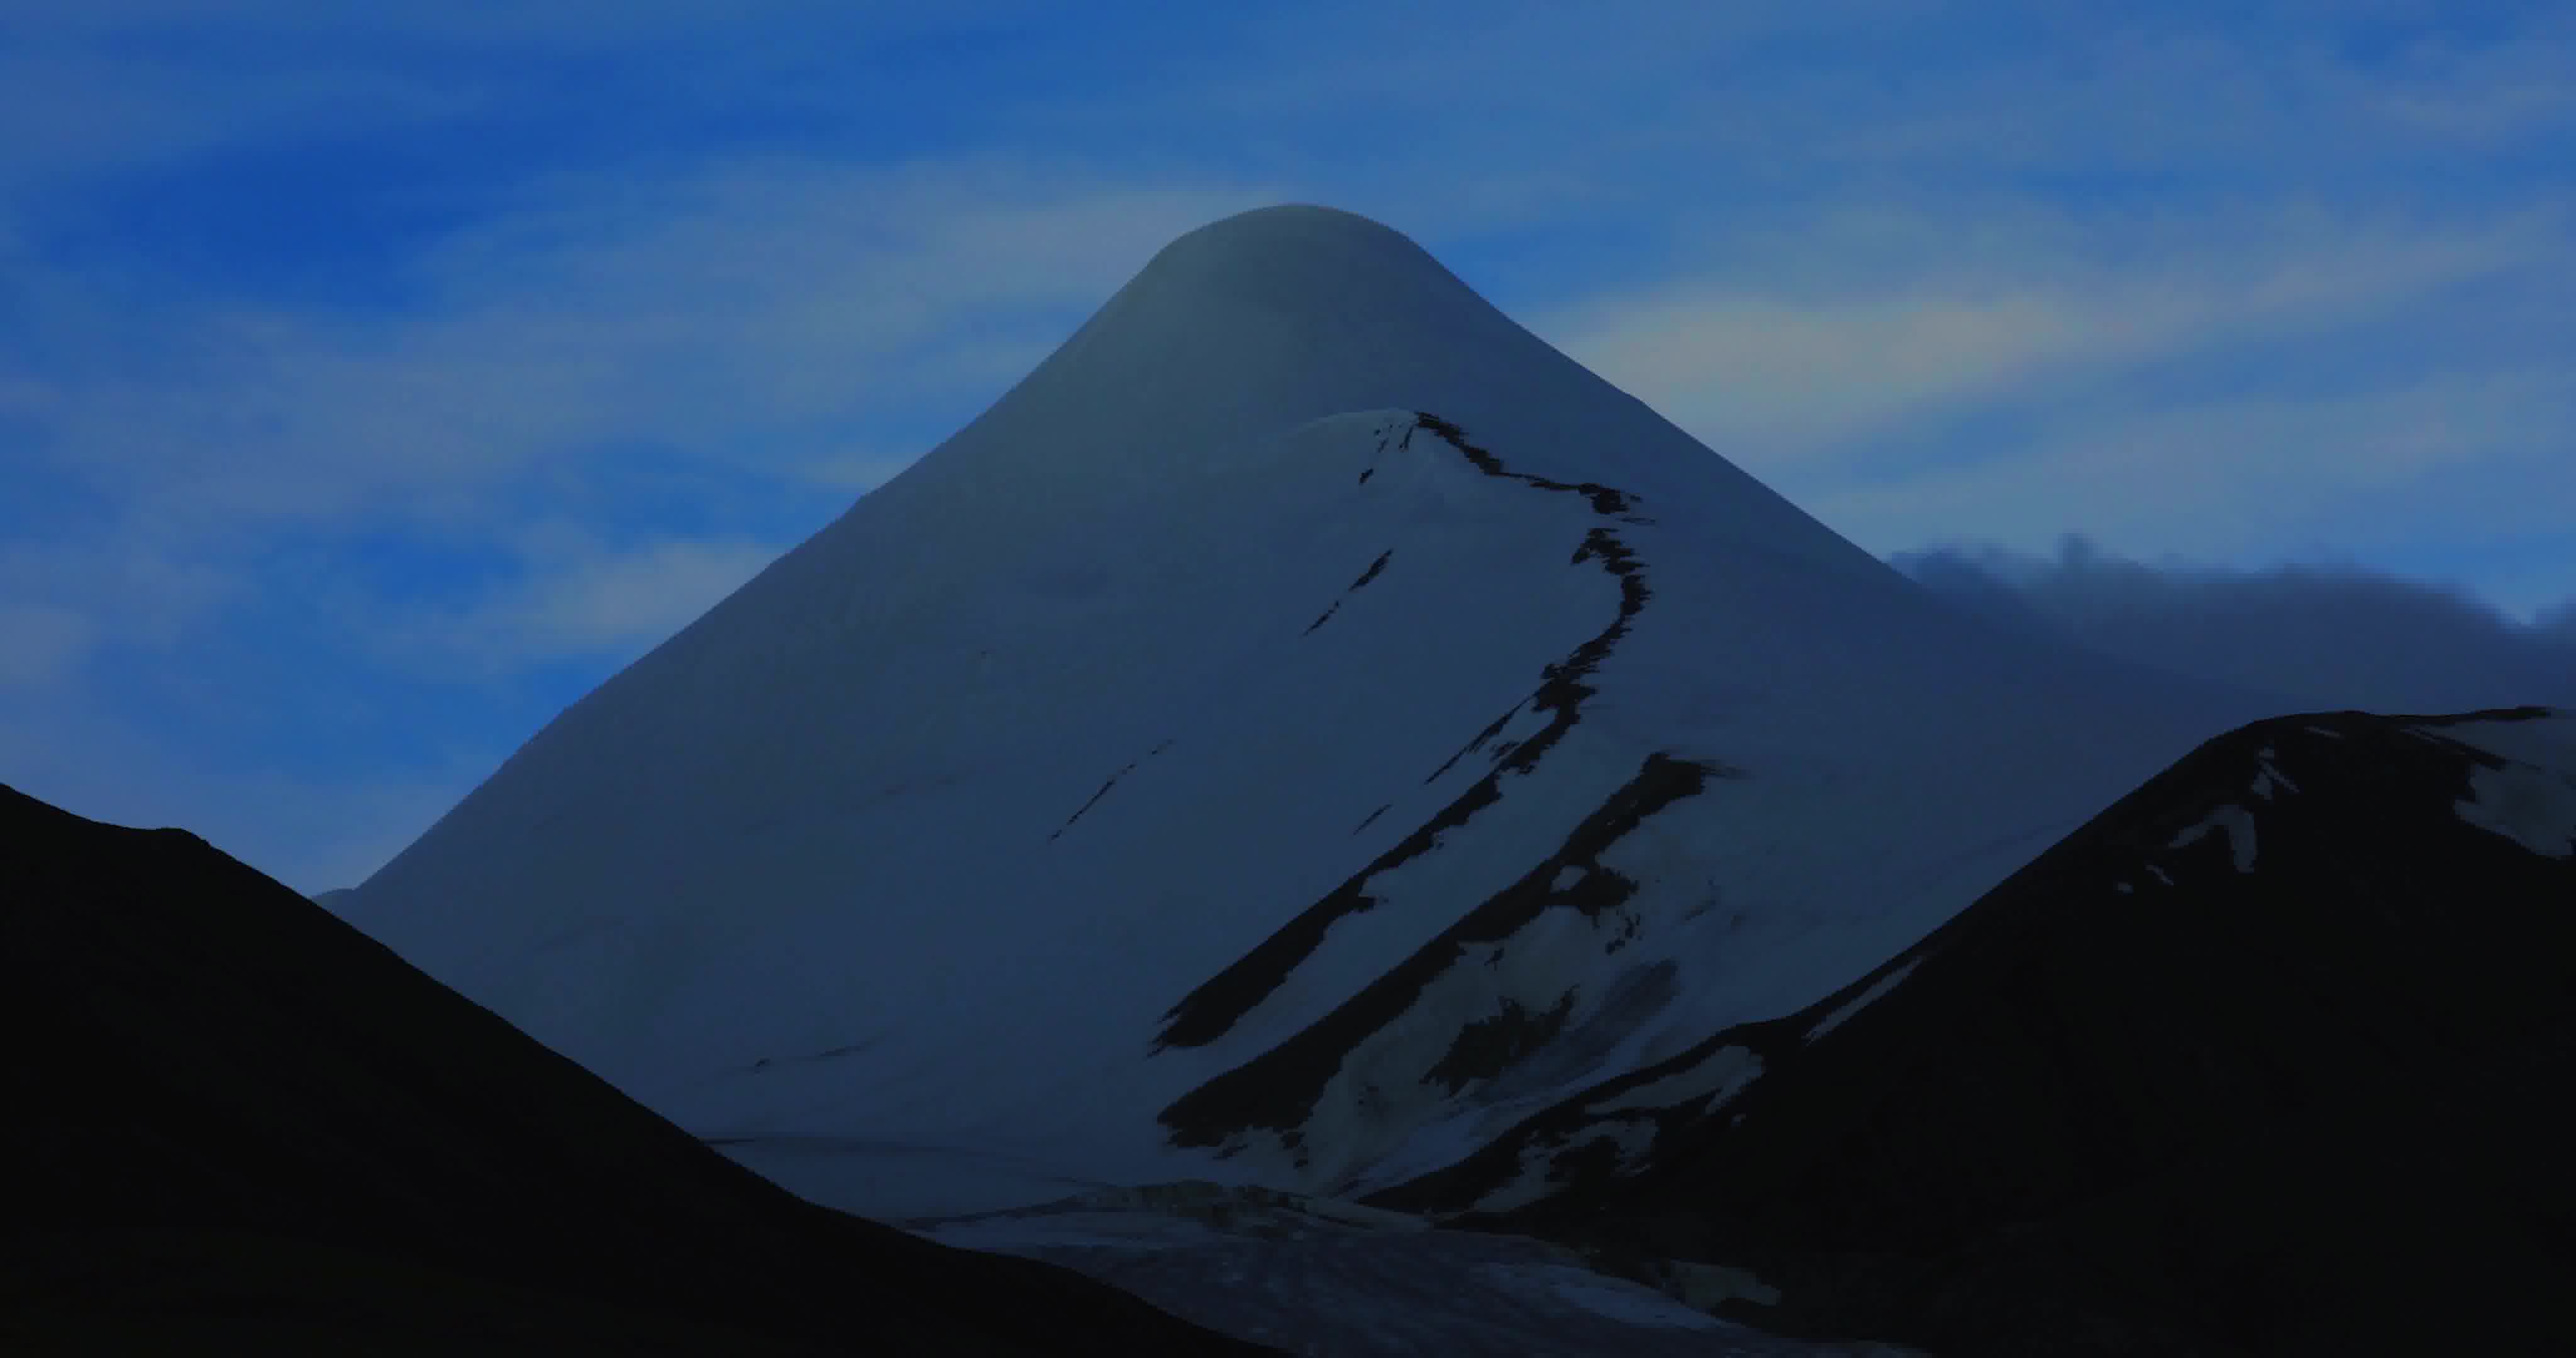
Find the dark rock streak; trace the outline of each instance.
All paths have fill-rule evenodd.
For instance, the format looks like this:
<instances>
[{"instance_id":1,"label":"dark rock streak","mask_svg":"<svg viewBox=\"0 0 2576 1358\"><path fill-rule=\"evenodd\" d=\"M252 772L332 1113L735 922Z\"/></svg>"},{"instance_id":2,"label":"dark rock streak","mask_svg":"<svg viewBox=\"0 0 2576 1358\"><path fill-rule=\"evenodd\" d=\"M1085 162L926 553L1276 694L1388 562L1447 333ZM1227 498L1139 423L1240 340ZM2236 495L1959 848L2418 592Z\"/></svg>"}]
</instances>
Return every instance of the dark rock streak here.
<instances>
[{"instance_id":1,"label":"dark rock streak","mask_svg":"<svg viewBox=\"0 0 2576 1358\"><path fill-rule=\"evenodd\" d=\"M1549 908L1573 908L1593 917L1632 896L1636 882L1599 866L1595 857L1649 815L1733 770L1656 753L1552 854L1363 990L1280 1045L1189 1092L1161 1114L1176 1145L1218 1145L1242 1130L1262 1126L1282 1132L1290 1143L1347 1054L1401 1013L1472 944L1505 940ZM1596 692L1589 681L1652 597L1642 564L1614 526L1594 525L1571 554L1572 565L1596 564L1620 584L1618 610L1599 631L1541 670L1537 689L1489 724L1425 781L1435 781L1468 753L1484 748L1524 707L1548 714L1548 723L1525 739L1496 747L1486 772L1412 832L1173 1007L1153 1048L1204 1045L1224 1035L1310 956L1336 922L1377 904L1366 888L1372 878L1435 848L1440 836L1500 800L1503 776L1531 772L1580 720L1583 703ZM1461 1034L1431 1077L1455 1094L1473 1080L1489 1078L1552 1036L1570 1012L1571 999L1562 997L1539 1015L1503 1013ZM1448 421L1423 412L1398 447L1408 447L1415 431L1433 432L1486 475L1583 497L1595 514L1627 516L1635 501L1627 492L1592 482L1570 483L1511 471ZM1584 869L1562 892L1552 884L1568 866Z\"/></svg>"}]
</instances>

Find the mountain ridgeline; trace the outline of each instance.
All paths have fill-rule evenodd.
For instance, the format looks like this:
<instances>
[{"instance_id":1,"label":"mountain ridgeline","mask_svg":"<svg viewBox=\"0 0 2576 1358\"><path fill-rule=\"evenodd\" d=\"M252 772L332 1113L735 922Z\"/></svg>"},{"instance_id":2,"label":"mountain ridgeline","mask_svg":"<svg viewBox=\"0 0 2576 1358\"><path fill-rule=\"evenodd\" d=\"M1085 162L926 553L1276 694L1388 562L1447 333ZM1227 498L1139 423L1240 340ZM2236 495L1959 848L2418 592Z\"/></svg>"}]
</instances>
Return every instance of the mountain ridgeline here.
<instances>
[{"instance_id":1,"label":"mountain ridgeline","mask_svg":"<svg viewBox=\"0 0 2576 1358\"><path fill-rule=\"evenodd\" d=\"M336 1353L572 1352L689 1354L1266 1352L1196 1329L1060 1268L944 1247L805 1203L735 1166L594 1077L443 988L301 897L180 830L128 830L81 819L0 785L0 839L9 869L0 898L0 952L14 969L5 997L14 1030L26 1035L0 1140L8 1170L8 1231L0 1237L0 1348L14 1354L191 1352Z\"/></svg>"}]
</instances>

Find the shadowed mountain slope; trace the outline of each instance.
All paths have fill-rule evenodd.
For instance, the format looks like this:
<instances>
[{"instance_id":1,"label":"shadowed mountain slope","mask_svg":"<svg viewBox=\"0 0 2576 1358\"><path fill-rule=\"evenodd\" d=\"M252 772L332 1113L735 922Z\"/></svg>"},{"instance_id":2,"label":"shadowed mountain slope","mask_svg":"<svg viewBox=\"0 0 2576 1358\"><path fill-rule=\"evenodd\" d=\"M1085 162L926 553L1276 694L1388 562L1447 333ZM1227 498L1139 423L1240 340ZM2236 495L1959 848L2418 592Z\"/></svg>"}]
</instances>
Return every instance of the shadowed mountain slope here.
<instances>
[{"instance_id":1,"label":"shadowed mountain slope","mask_svg":"<svg viewBox=\"0 0 2576 1358\"><path fill-rule=\"evenodd\" d=\"M1777 1306L1731 1305L1789 1332L1877 1334L1946 1352L2037 1355L2559 1351L2567 1280L2576 1276L2576 1179L2558 1110L2576 1077L2576 714L2523 709L2440 718L2333 713L2268 720L2213 740L2112 807L1921 942L1807 1011L1719 1032L1674 1061L1592 1089L1529 1120L1466 1161L1374 1201L1592 1246L1607 1258L1670 1254L1748 1267L1782 1292Z\"/></svg>"},{"instance_id":2,"label":"shadowed mountain slope","mask_svg":"<svg viewBox=\"0 0 2576 1358\"><path fill-rule=\"evenodd\" d=\"M8 1181L0 1234L0 1351L875 1353L1262 1352L1197 1330L1112 1290L1043 1264L958 1251L801 1202L728 1161L303 899L182 830L129 830L87 821L0 786L0 954L9 968L4 1012L19 1040L0 1145Z\"/></svg>"}]
</instances>

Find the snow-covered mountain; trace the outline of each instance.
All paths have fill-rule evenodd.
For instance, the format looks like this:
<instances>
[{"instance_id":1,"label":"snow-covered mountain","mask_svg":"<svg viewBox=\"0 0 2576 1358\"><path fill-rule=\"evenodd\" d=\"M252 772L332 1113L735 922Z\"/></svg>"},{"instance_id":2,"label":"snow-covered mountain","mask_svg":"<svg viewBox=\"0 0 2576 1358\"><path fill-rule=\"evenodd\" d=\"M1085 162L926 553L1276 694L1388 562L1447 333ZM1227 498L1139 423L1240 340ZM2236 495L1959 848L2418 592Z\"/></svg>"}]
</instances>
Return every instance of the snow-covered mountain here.
<instances>
[{"instance_id":1,"label":"snow-covered mountain","mask_svg":"<svg viewBox=\"0 0 2576 1358\"><path fill-rule=\"evenodd\" d=\"M1949 609L1496 311L1404 237L1344 212L1289 206L1232 217L1178 239L989 412L545 728L412 847L334 908L423 968L789 1187L849 1210L903 1217L1037 1202L1083 1187L1195 1177L1351 1195L1436 1172L1539 1112L1741 1024L1798 1012L1903 949L2205 736L2265 712L2260 698L2195 690Z\"/></svg>"}]
</instances>

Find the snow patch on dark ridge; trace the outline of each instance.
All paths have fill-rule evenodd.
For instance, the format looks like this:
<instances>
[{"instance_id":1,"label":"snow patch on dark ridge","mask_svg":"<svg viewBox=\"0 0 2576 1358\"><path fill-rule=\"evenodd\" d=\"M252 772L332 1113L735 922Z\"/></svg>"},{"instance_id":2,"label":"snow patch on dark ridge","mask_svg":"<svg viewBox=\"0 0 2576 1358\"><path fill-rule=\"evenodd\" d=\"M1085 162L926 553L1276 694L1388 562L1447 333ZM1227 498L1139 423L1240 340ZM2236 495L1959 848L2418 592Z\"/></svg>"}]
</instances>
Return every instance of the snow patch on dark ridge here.
<instances>
[{"instance_id":1,"label":"snow patch on dark ridge","mask_svg":"<svg viewBox=\"0 0 2576 1358\"><path fill-rule=\"evenodd\" d=\"M2576 865L2550 834L2504 834L2459 814L2463 798L2491 791L2523 798L2476 804L2527 832L2576 789L2576 714L2526 707L2438 717L2313 712L2261 721L2203 743L1860 981L1794 1015L1715 1031L1686 1053L1568 1097L1449 1166L1361 1199L1368 1205L1555 1240L1610 1260L1641 1251L1749 1268L1779 1295L1718 1312L1790 1335L1877 1334L1939 1352L2092 1355L2519 1351L2558 1322L2575 1188L2552 1103L2576 1069ZM2224 835L2187 833L2232 807L2261 853L2240 856Z\"/></svg>"},{"instance_id":2,"label":"snow patch on dark ridge","mask_svg":"<svg viewBox=\"0 0 2576 1358\"><path fill-rule=\"evenodd\" d=\"M1281 1133L1284 1144L1296 1147L1302 1126L1349 1053L1402 1016L1436 978L1460 962L1472 945L1504 942L1551 909L1571 909L1595 920L1636 894L1638 882L1599 863L1598 857L1663 808L1700 792L1710 778L1736 776L1735 771L1713 764L1681 760L1659 752L1648 756L1637 773L1573 830L1561 847L1344 1003L1269 1051L1197 1087L1165 1108L1160 1119L1176 1146L1224 1146L1240 1131L1261 1127ZM1454 1091L1488 1074L1489 1061L1471 1045L1467 1055L1454 1050L1434 1069L1445 1070ZM1583 869L1560 891L1568 866Z\"/></svg>"}]
</instances>

